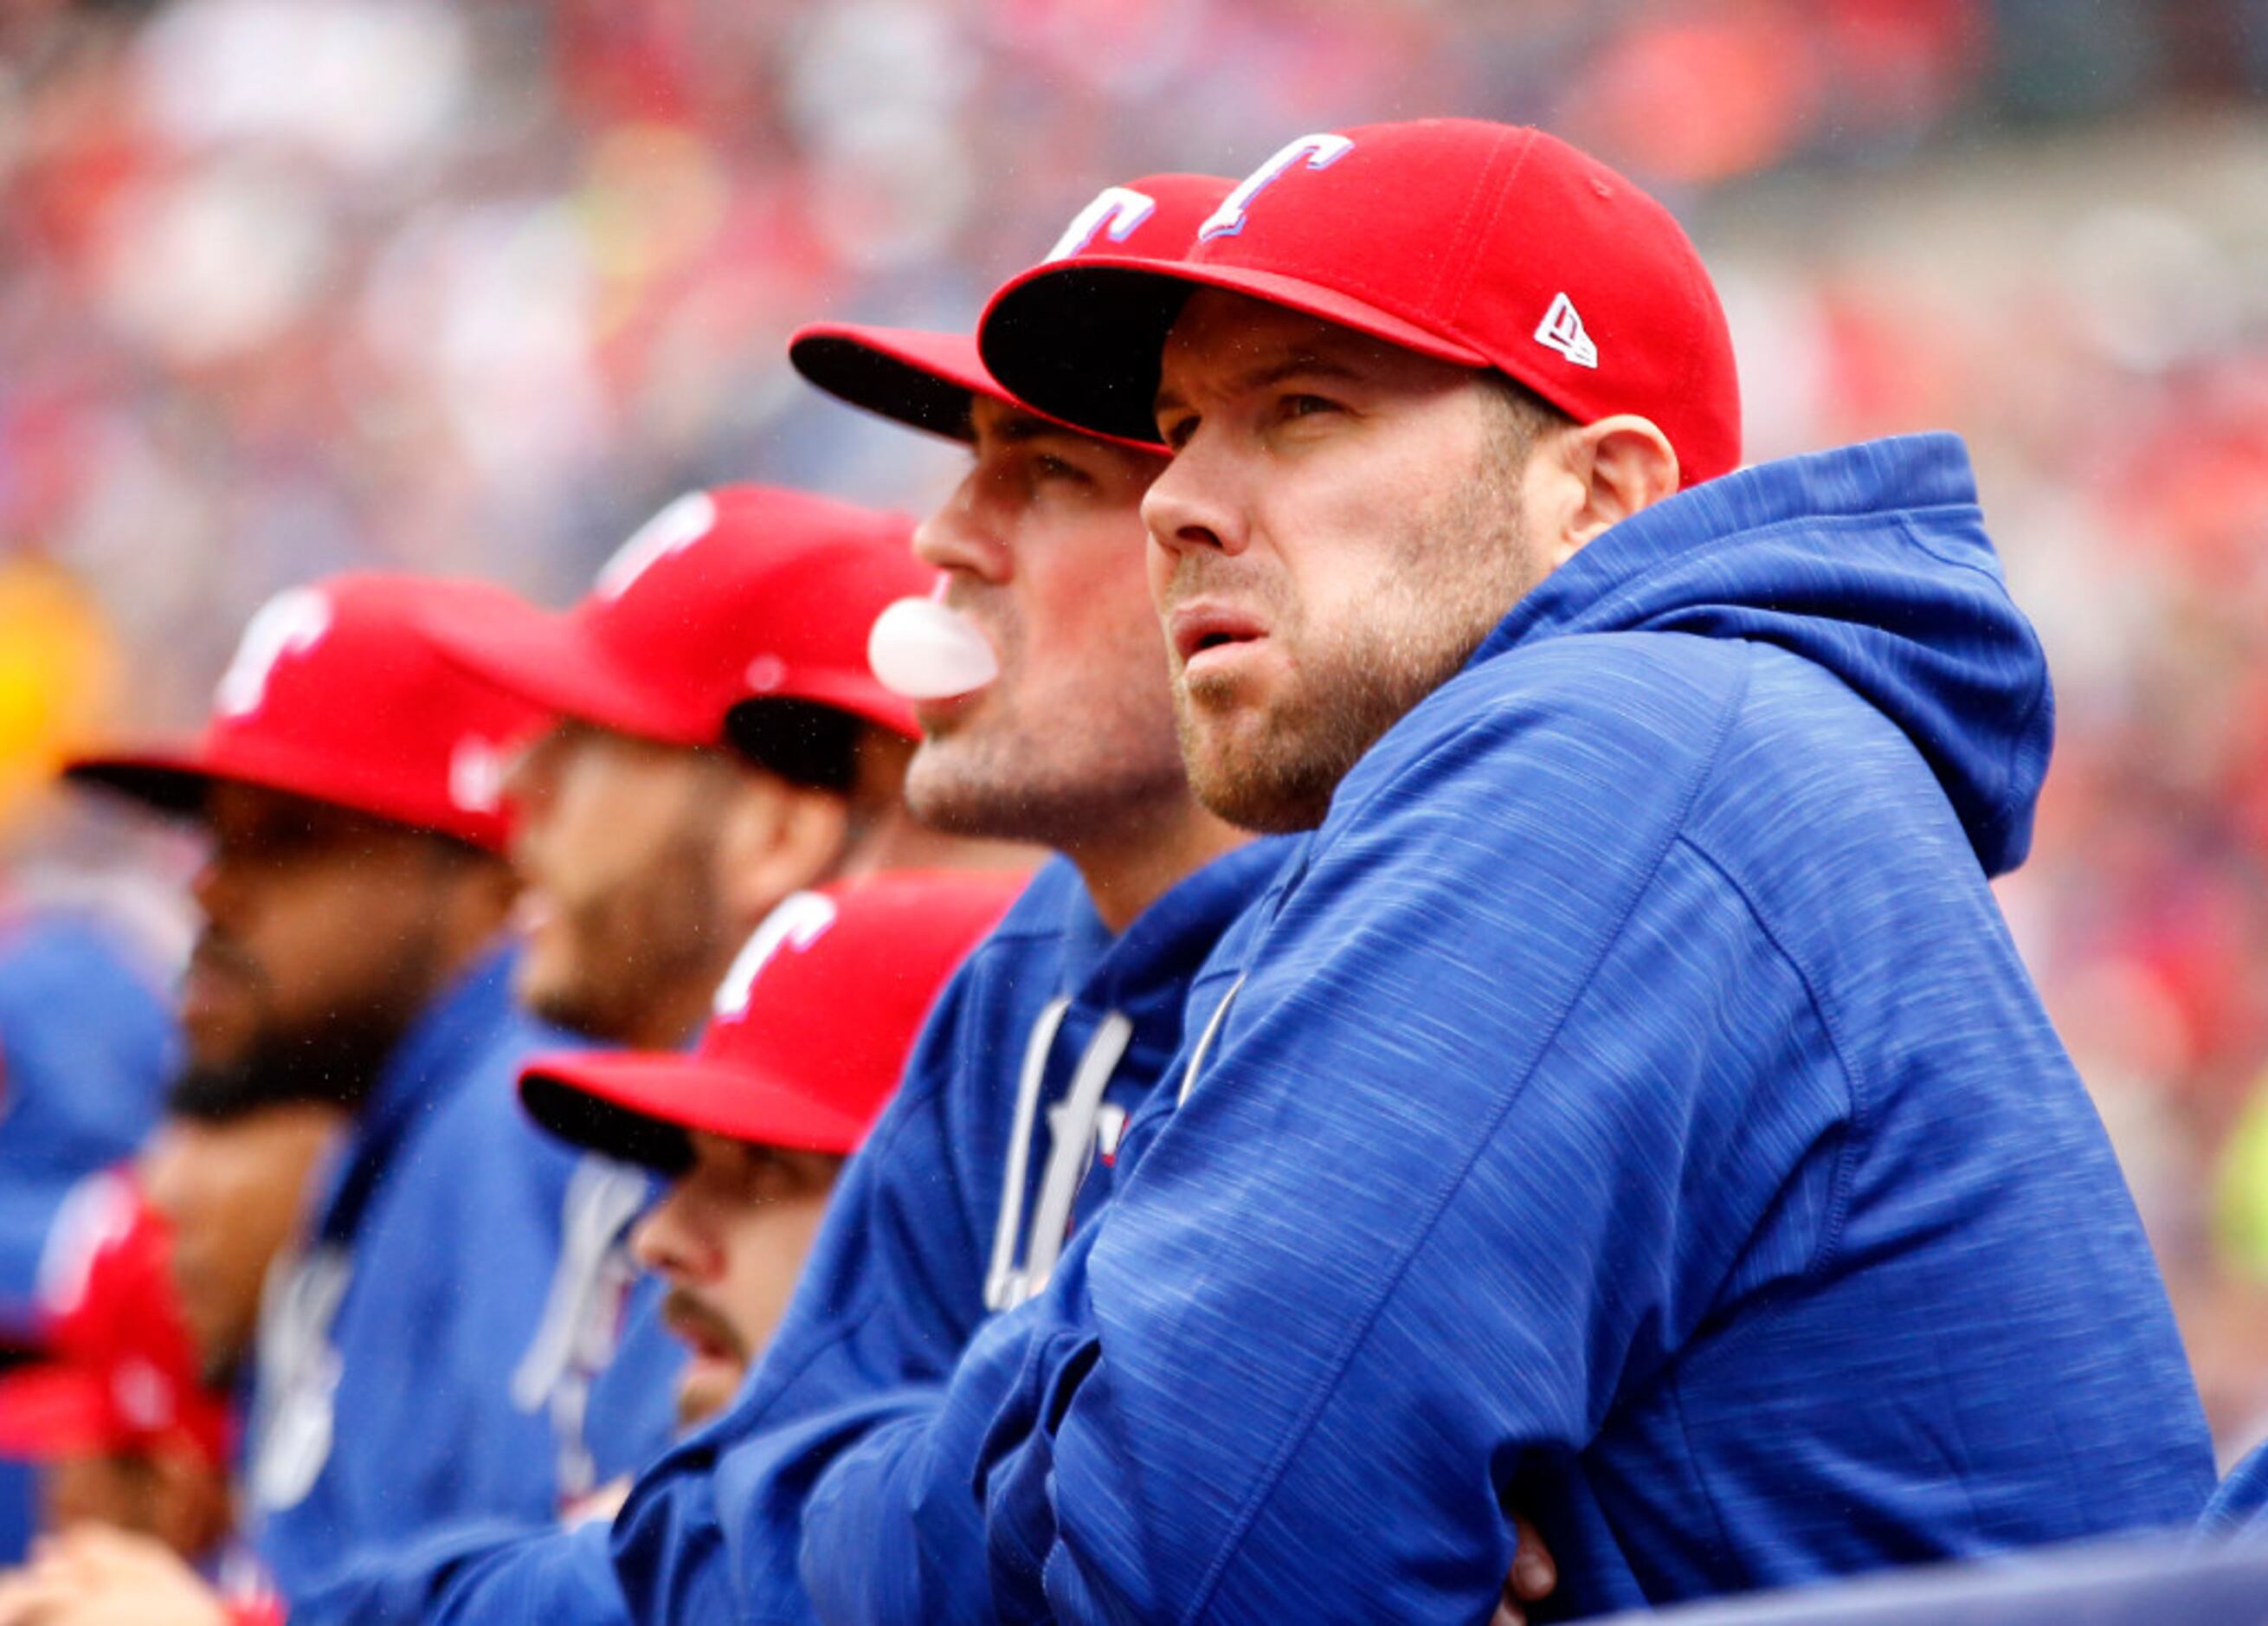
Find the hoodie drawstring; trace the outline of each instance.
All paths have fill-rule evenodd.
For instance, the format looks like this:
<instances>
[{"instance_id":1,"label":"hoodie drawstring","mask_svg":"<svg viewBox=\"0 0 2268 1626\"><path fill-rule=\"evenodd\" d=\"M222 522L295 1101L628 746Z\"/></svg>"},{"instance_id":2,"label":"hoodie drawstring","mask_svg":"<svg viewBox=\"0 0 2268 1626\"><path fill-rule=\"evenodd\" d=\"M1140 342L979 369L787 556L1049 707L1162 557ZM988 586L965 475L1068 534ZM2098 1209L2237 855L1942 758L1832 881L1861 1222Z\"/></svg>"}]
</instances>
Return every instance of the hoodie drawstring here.
<instances>
[{"instance_id":1,"label":"hoodie drawstring","mask_svg":"<svg viewBox=\"0 0 2268 1626\"><path fill-rule=\"evenodd\" d=\"M1051 1152L1034 1219L1020 1297L1034 1297L1045 1286L1059 1255L1069 1228L1071 1207L1094 1151L1094 1127L1103 1093L1131 1041L1133 1023L1115 1010L1104 1016L1083 1054L1062 1106L1051 1114Z\"/></svg>"},{"instance_id":2,"label":"hoodie drawstring","mask_svg":"<svg viewBox=\"0 0 2268 1626\"><path fill-rule=\"evenodd\" d=\"M989 1310L998 1311L1021 1301L1020 1279L1014 1267L1015 1250L1020 1231L1030 1143L1037 1120L1039 1098L1051 1048L1071 1003L1070 996L1060 996L1045 1005L1033 1026L1021 1067L1012 1128L1005 1167L998 1219L984 1290L984 1303Z\"/></svg>"}]
</instances>

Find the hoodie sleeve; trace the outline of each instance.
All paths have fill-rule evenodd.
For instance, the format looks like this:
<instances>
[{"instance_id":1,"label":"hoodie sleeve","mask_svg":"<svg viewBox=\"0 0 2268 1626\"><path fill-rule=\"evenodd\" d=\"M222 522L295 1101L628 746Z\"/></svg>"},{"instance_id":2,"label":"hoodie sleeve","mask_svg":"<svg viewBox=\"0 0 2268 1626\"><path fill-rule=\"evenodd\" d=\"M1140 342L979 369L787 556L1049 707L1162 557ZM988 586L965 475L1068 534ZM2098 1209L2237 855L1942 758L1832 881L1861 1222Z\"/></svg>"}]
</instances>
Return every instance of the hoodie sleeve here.
<instances>
[{"instance_id":1,"label":"hoodie sleeve","mask_svg":"<svg viewBox=\"0 0 2268 1626\"><path fill-rule=\"evenodd\" d=\"M1827 1240L1849 1090L1808 990L1723 876L1679 836L1741 695L1741 657L1660 661L1613 639L1573 639L1521 661L1503 683L1388 736L1345 784L1305 876L1256 949L1235 1005L1188 1099L1035 1311L1032 1366L998 1411L979 1467L995 1594L1007 1619L1484 1619L1513 1552L1506 1504L1592 1439L1618 1393L1654 1378L1699 1321L1812 1268ZM1592 1571L1579 1527L1522 1492L1571 1574Z\"/></svg>"},{"instance_id":2,"label":"hoodie sleeve","mask_svg":"<svg viewBox=\"0 0 2268 1626\"><path fill-rule=\"evenodd\" d=\"M909 1063L908 1079L865 1148L846 1165L783 1324L733 1408L642 1474L616 1523L614 1548L623 1587L638 1618L681 1619L701 1601L730 1599L739 1619L801 1620L810 1614L797 1567L809 1489L828 1465L883 1424L925 1408L983 1312L983 1240L973 1232L968 1190L983 1178L960 1150L985 1138L960 1120L983 1106L955 1097L949 1086L955 1078L987 1079L1014 1059L986 1064L996 1037L974 1016L989 1003L972 981L989 973L975 960L950 985Z\"/></svg>"},{"instance_id":3,"label":"hoodie sleeve","mask_svg":"<svg viewBox=\"0 0 2268 1626\"><path fill-rule=\"evenodd\" d=\"M1033 1355L1028 1304L991 1319L973 1338L949 1386L938 1388L839 1456L813 1489L805 1515L800 1568L815 1616L830 1626L883 1626L888 1622L988 1622L997 1619L986 1564L983 1510L969 1490L972 1469L995 1411L1024 1378Z\"/></svg>"},{"instance_id":4,"label":"hoodie sleeve","mask_svg":"<svg viewBox=\"0 0 2268 1626\"><path fill-rule=\"evenodd\" d=\"M414 1620L432 1626L477 1622L481 1626L628 1626L630 1617L609 1567L604 1523L534 1530L497 1523L468 1523L433 1531L398 1548L359 1553L289 1607L291 1626L384 1626Z\"/></svg>"}]
</instances>

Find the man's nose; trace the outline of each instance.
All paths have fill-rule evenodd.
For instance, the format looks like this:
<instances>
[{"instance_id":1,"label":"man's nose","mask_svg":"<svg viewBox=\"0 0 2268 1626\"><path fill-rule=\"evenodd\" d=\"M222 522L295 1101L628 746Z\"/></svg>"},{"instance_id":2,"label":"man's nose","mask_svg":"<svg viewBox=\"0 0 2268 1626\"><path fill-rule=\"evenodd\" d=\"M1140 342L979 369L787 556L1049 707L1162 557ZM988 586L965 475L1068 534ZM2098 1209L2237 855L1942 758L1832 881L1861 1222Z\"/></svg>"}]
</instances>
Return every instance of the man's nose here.
<instances>
[{"instance_id":1,"label":"man's nose","mask_svg":"<svg viewBox=\"0 0 2268 1626\"><path fill-rule=\"evenodd\" d=\"M919 560L940 571L966 573L992 583L1005 580L1009 572L1009 554L995 527L989 523L981 469L972 469L942 506L927 516L915 529L911 548Z\"/></svg>"},{"instance_id":2,"label":"man's nose","mask_svg":"<svg viewBox=\"0 0 2268 1626\"><path fill-rule=\"evenodd\" d=\"M1231 554L1242 551L1246 529L1234 493L1237 488L1234 462L1201 429L1175 455L1148 488L1142 503L1143 520L1153 542L1171 556L1198 550Z\"/></svg>"},{"instance_id":3,"label":"man's nose","mask_svg":"<svg viewBox=\"0 0 2268 1626\"><path fill-rule=\"evenodd\" d=\"M701 1229L693 1223L681 1186L674 1186L633 1225L630 1238L630 1252L642 1267L679 1284L711 1280L717 1273L716 1252L703 1238Z\"/></svg>"}]
</instances>

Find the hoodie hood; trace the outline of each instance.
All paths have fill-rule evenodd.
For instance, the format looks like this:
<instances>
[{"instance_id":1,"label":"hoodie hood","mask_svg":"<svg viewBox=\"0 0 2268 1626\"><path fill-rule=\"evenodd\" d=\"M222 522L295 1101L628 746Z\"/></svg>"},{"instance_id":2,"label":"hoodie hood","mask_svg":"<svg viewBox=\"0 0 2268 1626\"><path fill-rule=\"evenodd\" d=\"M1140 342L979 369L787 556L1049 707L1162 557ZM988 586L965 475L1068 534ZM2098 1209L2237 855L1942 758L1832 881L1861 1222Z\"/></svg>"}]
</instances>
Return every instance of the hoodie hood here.
<instances>
[{"instance_id":1,"label":"hoodie hood","mask_svg":"<svg viewBox=\"0 0 2268 1626\"><path fill-rule=\"evenodd\" d=\"M2032 626L2014 603L1982 521L1968 455L1957 436L1937 433L1889 439L1754 467L1683 491L1605 532L1526 597L1476 650L1472 664L1556 635L1647 631L1770 643L1826 669L1904 731L1930 765L1988 876L2014 868L2025 857L2054 732L2052 695L2043 654Z\"/></svg>"},{"instance_id":2,"label":"hoodie hood","mask_svg":"<svg viewBox=\"0 0 2268 1626\"><path fill-rule=\"evenodd\" d=\"M1135 1024L1137 1043L1159 1042L1169 1053L1179 1046L1182 1010L1189 983L1229 923L1263 893L1292 842L1261 838L1223 854L1174 884L1115 937L1096 916L1082 883L1067 888L1064 900L1065 984L1076 1008L1121 1012Z\"/></svg>"}]
</instances>

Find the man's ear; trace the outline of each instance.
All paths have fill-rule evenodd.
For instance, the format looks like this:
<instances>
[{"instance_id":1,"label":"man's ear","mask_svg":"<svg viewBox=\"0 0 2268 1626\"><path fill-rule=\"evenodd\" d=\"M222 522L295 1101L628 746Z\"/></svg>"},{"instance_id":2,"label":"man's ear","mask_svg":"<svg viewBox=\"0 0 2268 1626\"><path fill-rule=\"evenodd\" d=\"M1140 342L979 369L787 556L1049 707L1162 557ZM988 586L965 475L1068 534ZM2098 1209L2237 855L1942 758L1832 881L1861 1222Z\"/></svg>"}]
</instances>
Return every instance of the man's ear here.
<instances>
[{"instance_id":1,"label":"man's ear","mask_svg":"<svg viewBox=\"0 0 2268 1626\"><path fill-rule=\"evenodd\" d=\"M1552 568L1561 566L1604 530L1678 491L1680 477L1679 460L1663 432L1651 419L1622 413L1565 432L1556 451L1562 462L1558 524L1548 541Z\"/></svg>"},{"instance_id":2,"label":"man's ear","mask_svg":"<svg viewBox=\"0 0 2268 1626\"><path fill-rule=\"evenodd\" d=\"M849 835L849 806L842 795L793 783L755 767L738 766L718 843L717 884L735 932L749 931L789 894L822 880L838 859Z\"/></svg>"}]
</instances>

